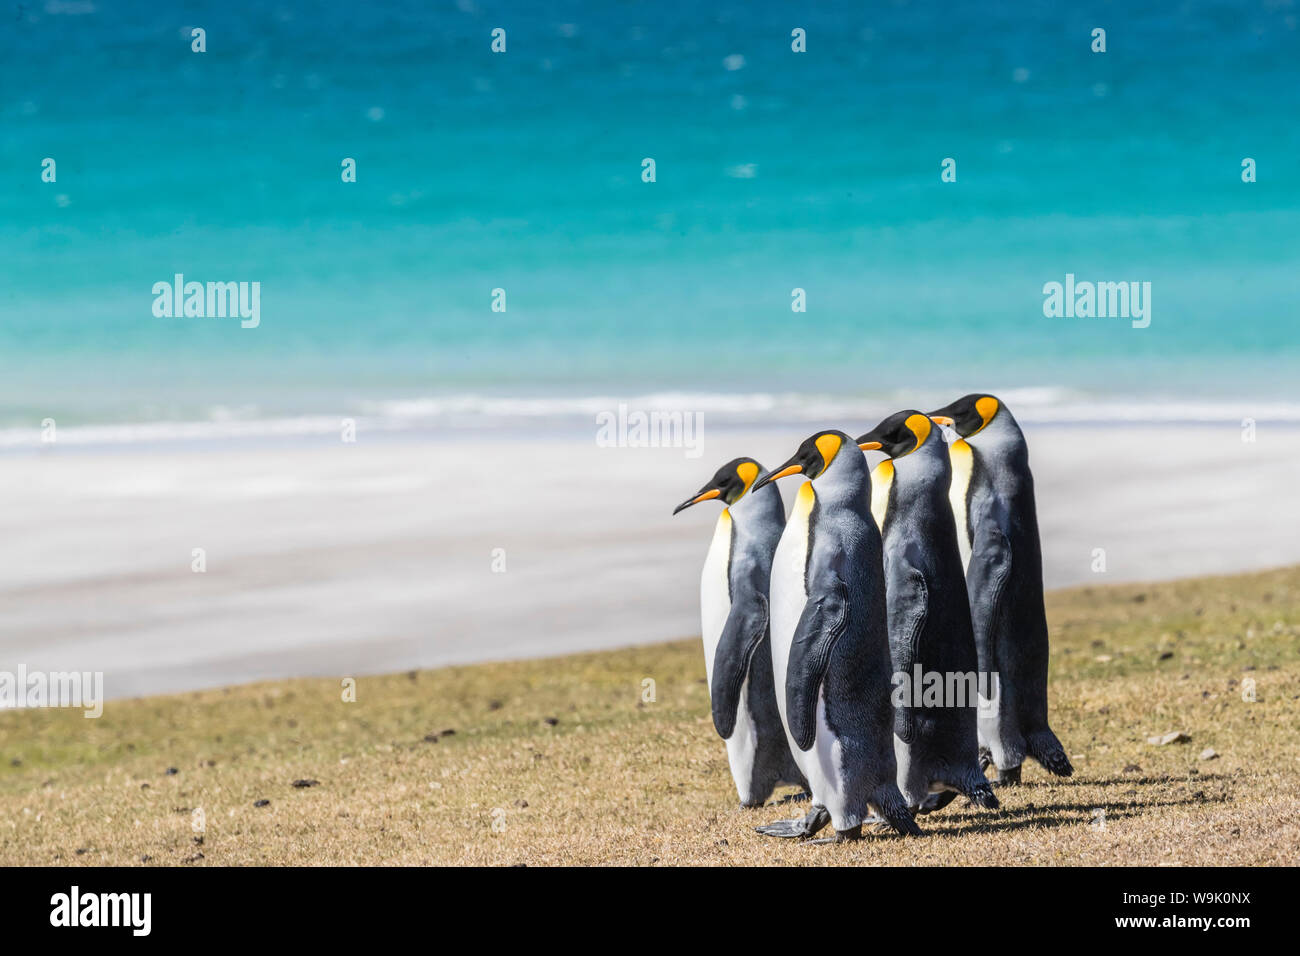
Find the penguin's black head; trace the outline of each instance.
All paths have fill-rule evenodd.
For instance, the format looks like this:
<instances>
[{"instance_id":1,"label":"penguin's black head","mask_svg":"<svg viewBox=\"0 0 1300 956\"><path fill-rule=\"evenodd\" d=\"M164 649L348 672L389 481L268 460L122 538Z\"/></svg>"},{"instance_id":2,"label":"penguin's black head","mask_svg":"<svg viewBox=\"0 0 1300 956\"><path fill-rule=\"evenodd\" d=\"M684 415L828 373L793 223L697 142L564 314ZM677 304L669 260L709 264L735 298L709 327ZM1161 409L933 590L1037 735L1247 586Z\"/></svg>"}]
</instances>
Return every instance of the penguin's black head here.
<instances>
[{"instance_id":1,"label":"penguin's black head","mask_svg":"<svg viewBox=\"0 0 1300 956\"><path fill-rule=\"evenodd\" d=\"M803 442L793 457L783 465L759 477L753 486L753 491L772 481L794 474L802 474L811 479L815 479L826 471L842 447L852 443L845 433L834 430L827 430L815 434Z\"/></svg>"},{"instance_id":2,"label":"penguin's black head","mask_svg":"<svg viewBox=\"0 0 1300 956\"><path fill-rule=\"evenodd\" d=\"M933 411L928 414L937 424L952 426L960 437L967 438L978 432L988 425L1002 407L1001 402L993 396L982 393L971 393L942 408Z\"/></svg>"},{"instance_id":3,"label":"penguin's black head","mask_svg":"<svg viewBox=\"0 0 1300 956\"><path fill-rule=\"evenodd\" d=\"M855 441L861 450L880 450L892 459L909 454L921 446L929 436L933 427L930 418L916 410L904 410L887 417L874 428Z\"/></svg>"},{"instance_id":4,"label":"penguin's black head","mask_svg":"<svg viewBox=\"0 0 1300 956\"><path fill-rule=\"evenodd\" d=\"M754 459L741 457L733 460L720 468L709 482L704 485L696 495L676 507L673 512L674 515L700 502L717 498L729 506L739 500L751 487L762 469L761 465Z\"/></svg>"}]
</instances>

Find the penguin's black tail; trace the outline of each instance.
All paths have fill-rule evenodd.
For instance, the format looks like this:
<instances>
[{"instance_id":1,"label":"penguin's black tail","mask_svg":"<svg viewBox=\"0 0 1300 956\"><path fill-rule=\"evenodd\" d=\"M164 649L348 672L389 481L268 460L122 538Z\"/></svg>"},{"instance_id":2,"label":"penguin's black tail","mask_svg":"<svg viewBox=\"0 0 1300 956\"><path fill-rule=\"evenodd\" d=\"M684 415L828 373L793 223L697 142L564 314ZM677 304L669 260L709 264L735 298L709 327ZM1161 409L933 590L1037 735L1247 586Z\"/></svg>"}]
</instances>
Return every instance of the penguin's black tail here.
<instances>
[{"instance_id":1,"label":"penguin's black tail","mask_svg":"<svg viewBox=\"0 0 1300 956\"><path fill-rule=\"evenodd\" d=\"M962 793L975 805L981 808L991 810L999 809L1000 804L989 781L982 778L976 781L968 782Z\"/></svg>"},{"instance_id":2,"label":"penguin's black tail","mask_svg":"<svg viewBox=\"0 0 1300 956\"><path fill-rule=\"evenodd\" d=\"M922 836L923 832L917 824L903 797L894 784L890 783L878 788L875 802L881 817L903 836Z\"/></svg>"},{"instance_id":3,"label":"penguin's black tail","mask_svg":"<svg viewBox=\"0 0 1300 956\"><path fill-rule=\"evenodd\" d=\"M1059 740L1051 730L1046 728L1028 734L1026 741L1026 752L1051 773L1058 776L1067 777L1073 775L1073 768Z\"/></svg>"}]
</instances>

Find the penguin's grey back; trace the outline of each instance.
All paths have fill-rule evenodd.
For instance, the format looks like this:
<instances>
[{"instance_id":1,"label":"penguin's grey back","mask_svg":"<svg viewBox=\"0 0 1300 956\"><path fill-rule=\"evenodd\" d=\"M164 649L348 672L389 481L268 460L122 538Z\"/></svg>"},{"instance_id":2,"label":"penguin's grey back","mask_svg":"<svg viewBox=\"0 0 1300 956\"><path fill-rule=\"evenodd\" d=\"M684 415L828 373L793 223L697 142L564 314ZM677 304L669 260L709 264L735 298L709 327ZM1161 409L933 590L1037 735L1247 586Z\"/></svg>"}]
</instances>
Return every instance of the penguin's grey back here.
<instances>
[{"instance_id":1,"label":"penguin's grey back","mask_svg":"<svg viewBox=\"0 0 1300 956\"><path fill-rule=\"evenodd\" d=\"M991 747L998 769L1016 768L1027 753L1055 774L1067 776L1073 772L1068 757L1047 723L1048 630L1044 605L1041 545L1027 443L1012 414L1003 405L988 425L968 438L966 450L954 444L954 499L957 495L957 475L968 477L964 498L970 554L967 566L967 580L981 669L999 674L1000 684L996 720L981 720L981 739Z\"/></svg>"}]
</instances>

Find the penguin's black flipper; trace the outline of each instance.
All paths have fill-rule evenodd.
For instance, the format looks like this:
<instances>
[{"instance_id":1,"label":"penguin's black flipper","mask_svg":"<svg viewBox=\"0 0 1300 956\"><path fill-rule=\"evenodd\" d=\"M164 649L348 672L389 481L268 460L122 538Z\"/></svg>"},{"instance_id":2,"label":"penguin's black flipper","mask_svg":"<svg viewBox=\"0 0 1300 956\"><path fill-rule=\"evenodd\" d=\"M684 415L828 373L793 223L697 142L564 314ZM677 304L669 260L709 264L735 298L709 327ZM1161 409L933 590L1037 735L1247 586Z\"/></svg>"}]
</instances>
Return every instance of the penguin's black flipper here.
<instances>
[{"instance_id":1,"label":"penguin's black flipper","mask_svg":"<svg viewBox=\"0 0 1300 956\"><path fill-rule=\"evenodd\" d=\"M900 556L901 570L888 584L894 593L889 602L891 612L889 626L891 657L896 664L896 670L910 675L919 655L919 643L928 615L929 593L924 574L912 564L906 551ZM895 707L895 734L906 744L912 743L914 735L915 713L921 702L916 700L910 707Z\"/></svg>"},{"instance_id":2,"label":"penguin's black flipper","mask_svg":"<svg viewBox=\"0 0 1300 956\"><path fill-rule=\"evenodd\" d=\"M976 642L981 654L980 667L991 672L997 671L1001 664L997 656L1001 650L997 643L998 625L1003 613L1003 601L1010 577L1012 556L1009 541L999 528L990 529L974 545L967 582Z\"/></svg>"},{"instance_id":3,"label":"penguin's black flipper","mask_svg":"<svg viewBox=\"0 0 1300 956\"><path fill-rule=\"evenodd\" d=\"M733 605L726 621L715 652L711 693L712 714L715 727L720 736L725 739L730 737L735 728L741 692L753 655L768 632L769 615L767 598L761 593L754 593L752 601Z\"/></svg>"},{"instance_id":4,"label":"penguin's black flipper","mask_svg":"<svg viewBox=\"0 0 1300 956\"><path fill-rule=\"evenodd\" d=\"M796 627L791 647L786 678L787 715L791 735L801 752L809 750L815 742L817 729L817 703L825 673L835 644L848 627L848 590L842 579L832 571L828 573L827 585L821 594L809 599Z\"/></svg>"},{"instance_id":5,"label":"penguin's black flipper","mask_svg":"<svg viewBox=\"0 0 1300 956\"><path fill-rule=\"evenodd\" d=\"M1044 729L1029 734L1026 739L1026 752L1051 773L1058 776L1068 777L1073 774L1073 768L1059 740L1050 729Z\"/></svg>"}]
</instances>

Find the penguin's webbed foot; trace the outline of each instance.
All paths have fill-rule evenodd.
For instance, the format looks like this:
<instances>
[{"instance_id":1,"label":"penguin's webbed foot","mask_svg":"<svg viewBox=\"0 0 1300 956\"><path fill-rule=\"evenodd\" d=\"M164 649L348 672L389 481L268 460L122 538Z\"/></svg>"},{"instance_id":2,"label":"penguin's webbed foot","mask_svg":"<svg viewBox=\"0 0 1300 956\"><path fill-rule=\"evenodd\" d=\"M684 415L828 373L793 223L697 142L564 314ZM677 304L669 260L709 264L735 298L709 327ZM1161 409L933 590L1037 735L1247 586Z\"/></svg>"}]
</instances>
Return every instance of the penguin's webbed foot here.
<instances>
[{"instance_id":1,"label":"penguin's webbed foot","mask_svg":"<svg viewBox=\"0 0 1300 956\"><path fill-rule=\"evenodd\" d=\"M830 822L830 813L823 807L813 807L805 817L777 821L773 823L755 827L756 832L781 839L806 839L813 836Z\"/></svg>"},{"instance_id":2,"label":"penguin's webbed foot","mask_svg":"<svg viewBox=\"0 0 1300 956\"><path fill-rule=\"evenodd\" d=\"M764 835L785 839L796 839L808 836L804 830L802 817L791 820L784 820L755 827L755 831Z\"/></svg>"},{"instance_id":3,"label":"penguin's webbed foot","mask_svg":"<svg viewBox=\"0 0 1300 956\"><path fill-rule=\"evenodd\" d=\"M808 845L826 845L858 841L862 839L862 826L858 825L847 830L841 831L835 831L834 836L830 837L807 841Z\"/></svg>"},{"instance_id":4,"label":"penguin's webbed foot","mask_svg":"<svg viewBox=\"0 0 1300 956\"><path fill-rule=\"evenodd\" d=\"M980 747L978 752L979 768L982 773L987 771L989 768L994 766L994 763L990 748Z\"/></svg>"}]
</instances>

